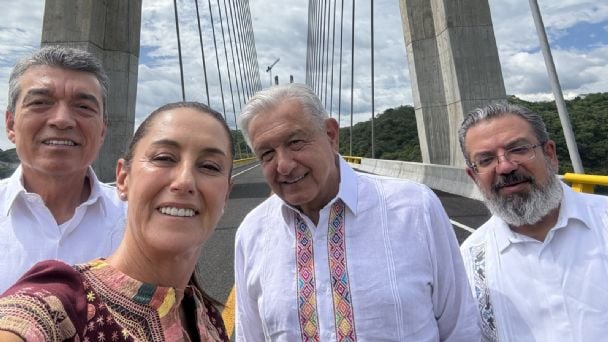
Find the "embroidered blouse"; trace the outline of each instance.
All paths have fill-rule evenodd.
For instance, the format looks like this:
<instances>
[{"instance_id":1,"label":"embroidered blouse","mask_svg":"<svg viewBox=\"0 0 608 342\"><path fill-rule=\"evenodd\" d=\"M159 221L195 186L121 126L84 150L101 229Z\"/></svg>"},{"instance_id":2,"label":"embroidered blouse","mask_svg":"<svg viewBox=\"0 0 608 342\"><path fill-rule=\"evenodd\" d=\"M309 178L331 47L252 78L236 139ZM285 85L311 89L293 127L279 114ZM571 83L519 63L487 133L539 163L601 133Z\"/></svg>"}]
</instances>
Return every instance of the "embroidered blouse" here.
<instances>
[{"instance_id":1,"label":"embroidered blouse","mask_svg":"<svg viewBox=\"0 0 608 342\"><path fill-rule=\"evenodd\" d=\"M70 266L58 261L44 261L37 264L14 285L5 292L0 299L0 330L10 331L29 341L190 341L180 319L180 302L191 310L186 315L193 315L200 341L229 341L219 312L196 288L189 286L183 291L140 282L127 276L111 266L103 259L98 259L82 265Z\"/></svg>"}]
</instances>

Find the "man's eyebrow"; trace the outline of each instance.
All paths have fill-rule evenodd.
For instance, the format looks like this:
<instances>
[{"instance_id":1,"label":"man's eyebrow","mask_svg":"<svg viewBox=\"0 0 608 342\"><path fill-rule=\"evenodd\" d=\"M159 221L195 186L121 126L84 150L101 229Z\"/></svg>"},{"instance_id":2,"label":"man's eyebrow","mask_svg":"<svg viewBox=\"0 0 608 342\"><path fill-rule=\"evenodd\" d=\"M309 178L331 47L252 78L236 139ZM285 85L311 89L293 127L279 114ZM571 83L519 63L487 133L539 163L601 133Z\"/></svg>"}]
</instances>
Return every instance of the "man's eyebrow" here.
<instances>
[{"instance_id":1,"label":"man's eyebrow","mask_svg":"<svg viewBox=\"0 0 608 342\"><path fill-rule=\"evenodd\" d=\"M28 90L24 95L24 100L27 96L44 95L48 95L52 92L48 89L44 88L31 88L33 89L28 89Z\"/></svg>"},{"instance_id":2,"label":"man's eyebrow","mask_svg":"<svg viewBox=\"0 0 608 342\"><path fill-rule=\"evenodd\" d=\"M518 147L523 145L530 144L530 141L526 138L519 138L512 141L505 145L505 148L509 149L510 148Z\"/></svg>"},{"instance_id":3,"label":"man's eyebrow","mask_svg":"<svg viewBox=\"0 0 608 342\"><path fill-rule=\"evenodd\" d=\"M100 104L98 100L94 95L87 93L82 92L78 92L76 95L76 98L79 99L86 100L94 102L97 106L100 106Z\"/></svg>"},{"instance_id":4,"label":"man's eyebrow","mask_svg":"<svg viewBox=\"0 0 608 342\"><path fill-rule=\"evenodd\" d=\"M53 92L49 89L45 88L32 88L27 91L24 96L24 99L28 97L29 96L33 96L40 95L47 96L51 94ZM97 98L93 95L89 93L84 92L80 92L76 93L76 99L86 100L90 101L94 103L98 106L100 106L100 104Z\"/></svg>"},{"instance_id":5,"label":"man's eyebrow","mask_svg":"<svg viewBox=\"0 0 608 342\"><path fill-rule=\"evenodd\" d=\"M506 149L510 149L516 147L522 146L523 145L530 144L529 140L527 138L523 137L519 137L511 141L504 145L505 150ZM479 151L474 154L473 157L481 156L494 155L496 151L492 151L484 150L483 151Z\"/></svg>"}]
</instances>

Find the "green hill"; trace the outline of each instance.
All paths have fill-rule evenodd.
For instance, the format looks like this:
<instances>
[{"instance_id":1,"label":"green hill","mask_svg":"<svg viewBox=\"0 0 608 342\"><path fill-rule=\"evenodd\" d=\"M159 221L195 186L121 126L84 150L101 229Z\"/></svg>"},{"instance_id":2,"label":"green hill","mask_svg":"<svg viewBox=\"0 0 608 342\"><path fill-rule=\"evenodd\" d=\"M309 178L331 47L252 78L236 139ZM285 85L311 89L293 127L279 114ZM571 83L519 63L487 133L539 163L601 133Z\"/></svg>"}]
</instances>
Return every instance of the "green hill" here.
<instances>
[{"instance_id":1,"label":"green hill","mask_svg":"<svg viewBox=\"0 0 608 342\"><path fill-rule=\"evenodd\" d=\"M592 174L608 175L608 93L597 93L577 97L571 101L566 101L572 125L585 173ZM412 106L403 106L389 109L375 117L374 123L375 145L375 158L384 159L421 162L421 156L414 110ZM556 107L554 102L528 102L511 95L508 102L527 107L541 115L546 123L549 135L557 143L560 166L559 174L573 171ZM371 121L361 122L353 126L353 139L352 156L371 157ZM349 128L340 128L340 153L344 155L350 155L349 135Z\"/></svg>"},{"instance_id":2,"label":"green hill","mask_svg":"<svg viewBox=\"0 0 608 342\"><path fill-rule=\"evenodd\" d=\"M608 93L582 95L566 102L582 162L587 174L595 174L608 175ZM414 108L410 106L400 106L400 107L388 109L375 117L374 123L375 145L375 158L382 159L421 162L421 157ZM551 138L557 143L560 166L559 173L572 172L572 168L560 122L554 102L528 102L511 95L508 102L525 106L539 113L546 123ZM353 125L353 140L352 155L371 158L371 120ZM14 148L4 151L0 151L0 178L8 177L13 171L19 161ZM349 128L340 128L340 154L345 155L350 155L349 146ZM249 152L244 142L240 132L233 132L237 145L236 157L246 157Z\"/></svg>"}]
</instances>

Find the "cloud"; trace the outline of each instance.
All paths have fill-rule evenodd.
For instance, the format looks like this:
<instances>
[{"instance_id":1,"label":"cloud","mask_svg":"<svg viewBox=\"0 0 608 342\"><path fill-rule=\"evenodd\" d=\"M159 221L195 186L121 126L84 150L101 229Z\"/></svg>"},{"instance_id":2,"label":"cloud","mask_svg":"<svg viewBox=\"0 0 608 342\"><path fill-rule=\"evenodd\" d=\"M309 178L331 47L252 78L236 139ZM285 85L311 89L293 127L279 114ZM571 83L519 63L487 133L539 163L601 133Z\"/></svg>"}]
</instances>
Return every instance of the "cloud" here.
<instances>
[{"instance_id":1,"label":"cloud","mask_svg":"<svg viewBox=\"0 0 608 342\"><path fill-rule=\"evenodd\" d=\"M190 0L178 0L178 7L186 99L207 102L206 85L209 92L211 106L225 113L231 126L243 100L243 94L234 93L234 111L229 88L242 89L241 76L247 70L250 74L257 61L260 84L266 88L270 82L270 74L266 72L266 67L279 58L271 73L285 83L292 74L296 82L305 83L308 33L308 2L299 0L249 0L258 61L251 55L244 56L241 65L234 69L230 44L224 49L219 14L221 8L225 40L237 40L230 24L230 38L227 24L234 1L212 0L210 13L208 1L198 0L205 60L203 65L195 3ZM571 96L583 93L608 91L608 48L604 40L608 29L608 3L589 0L562 0L553 2L543 1L540 6L564 94ZM154 109L167 102L181 100L181 86L173 5L171 1L147 0L142 2L142 24L136 111L136 125ZM553 98L528 3L522 0L489 0L497 45L507 92L529 100L545 100ZM388 108L412 103L412 93L398 0L376 0L374 4L374 109L377 114ZM17 59L39 47L44 6L44 0L32 0L3 6L4 18L11 18L0 24L0 107L6 108L7 79L11 68ZM368 120L371 115L371 60L370 3L356 2L353 121ZM351 62L351 1L344 1L344 17L341 107L342 126L350 124ZM332 102L332 113L337 114L340 27L336 25L334 50L334 88L327 91L325 102ZM588 23L592 31L586 33L598 39L570 39L580 23ZM216 55L211 28L211 13L218 44ZM13 147L0 133L0 149ZM340 21L340 1L336 1L337 11L336 22ZM330 66L326 77L328 88L332 75ZM574 44L559 44L568 37ZM226 53L230 63L226 67Z\"/></svg>"}]
</instances>

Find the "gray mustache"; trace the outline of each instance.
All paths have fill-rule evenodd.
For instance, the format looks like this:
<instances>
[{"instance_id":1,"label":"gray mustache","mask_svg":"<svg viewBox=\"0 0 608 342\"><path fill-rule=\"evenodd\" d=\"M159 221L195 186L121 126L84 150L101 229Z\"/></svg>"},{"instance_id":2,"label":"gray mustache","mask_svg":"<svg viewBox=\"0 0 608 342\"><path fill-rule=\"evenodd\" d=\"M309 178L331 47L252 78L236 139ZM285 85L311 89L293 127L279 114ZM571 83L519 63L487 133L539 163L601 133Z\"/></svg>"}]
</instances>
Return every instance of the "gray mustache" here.
<instances>
[{"instance_id":1,"label":"gray mustache","mask_svg":"<svg viewBox=\"0 0 608 342\"><path fill-rule=\"evenodd\" d=\"M531 176L515 172L504 175L500 175L497 181L493 185L492 187L494 191L498 191L502 187L517 183L528 181L529 182L534 183L534 178Z\"/></svg>"}]
</instances>

